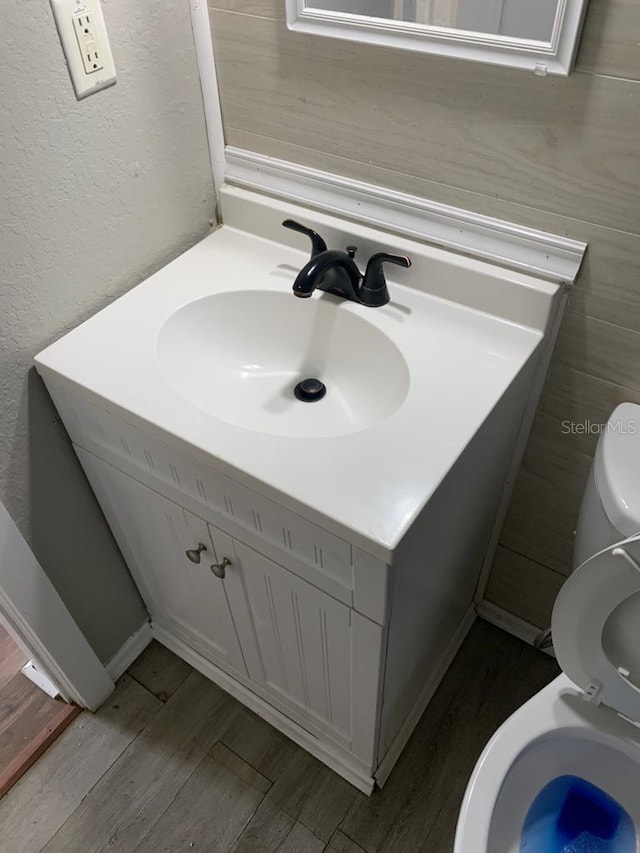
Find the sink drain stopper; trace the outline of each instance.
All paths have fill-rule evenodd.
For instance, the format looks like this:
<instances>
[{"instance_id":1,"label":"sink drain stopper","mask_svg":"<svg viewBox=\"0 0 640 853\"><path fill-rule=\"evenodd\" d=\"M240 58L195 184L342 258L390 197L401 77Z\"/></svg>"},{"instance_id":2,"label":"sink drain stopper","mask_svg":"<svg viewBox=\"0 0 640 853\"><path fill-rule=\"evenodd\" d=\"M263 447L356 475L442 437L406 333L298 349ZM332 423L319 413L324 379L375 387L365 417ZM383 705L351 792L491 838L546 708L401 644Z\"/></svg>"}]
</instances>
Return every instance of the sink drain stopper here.
<instances>
[{"instance_id":1,"label":"sink drain stopper","mask_svg":"<svg viewBox=\"0 0 640 853\"><path fill-rule=\"evenodd\" d=\"M319 380L315 378L308 378L301 381L295 386L294 391L295 397L299 400L305 402L314 402L322 399L326 393L326 386Z\"/></svg>"}]
</instances>

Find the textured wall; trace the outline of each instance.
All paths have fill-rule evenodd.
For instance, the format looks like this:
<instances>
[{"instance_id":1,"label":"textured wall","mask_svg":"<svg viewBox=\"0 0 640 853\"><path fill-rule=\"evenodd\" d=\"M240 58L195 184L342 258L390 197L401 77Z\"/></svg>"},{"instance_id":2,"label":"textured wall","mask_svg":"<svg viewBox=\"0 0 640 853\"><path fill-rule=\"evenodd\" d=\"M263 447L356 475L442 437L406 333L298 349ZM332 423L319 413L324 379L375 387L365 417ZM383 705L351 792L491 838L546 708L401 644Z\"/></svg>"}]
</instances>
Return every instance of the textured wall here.
<instances>
[{"instance_id":1,"label":"textured wall","mask_svg":"<svg viewBox=\"0 0 640 853\"><path fill-rule=\"evenodd\" d=\"M32 355L207 234L215 210L204 123L187 0L141 0L135 3L108 1L104 9L118 75L117 85L79 103L74 96L49 5L45 0L25 0L0 4L0 238L2 281L0 292L0 496L99 656L105 661L142 622L145 612L41 383L31 368Z\"/></svg>"},{"instance_id":2,"label":"textured wall","mask_svg":"<svg viewBox=\"0 0 640 853\"><path fill-rule=\"evenodd\" d=\"M563 432L564 420L602 422L619 399L640 400L640 4L635 0L590 0L576 71L568 79L538 78L532 74L287 32L283 20L284 0L209 0L227 143L422 196L590 242L590 248L564 323L553 365L519 477L488 590L489 599L538 626L548 623L552 602L571 565L573 531L596 437Z\"/></svg>"}]
</instances>

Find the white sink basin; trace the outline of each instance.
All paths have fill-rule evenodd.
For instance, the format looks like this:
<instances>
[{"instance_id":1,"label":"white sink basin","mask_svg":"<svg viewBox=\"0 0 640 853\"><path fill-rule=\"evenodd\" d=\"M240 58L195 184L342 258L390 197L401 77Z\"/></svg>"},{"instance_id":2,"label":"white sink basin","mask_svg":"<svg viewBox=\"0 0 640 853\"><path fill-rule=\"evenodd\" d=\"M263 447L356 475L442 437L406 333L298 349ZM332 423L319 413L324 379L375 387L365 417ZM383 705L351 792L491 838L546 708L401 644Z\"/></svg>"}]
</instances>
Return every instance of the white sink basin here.
<instances>
[{"instance_id":1,"label":"white sink basin","mask_svg":"<svg viewBox=\"0 0 640 853\"><path fill-rule=\"evenodd\" d=\"M404 402L409 386L409 369L400 351L387 335L366 319L368 308L359 315L344 310L344 301L325 293L313 300L299 300L290 292L243 290L206 296L179 308L160 329L157 345L158 364L178 394L215 417L250 430L284 436L317 437L342 435L367 429L388 417ZM297 383L312 376L326 385L326 396L313 402L300 401L293 393Z\"/></svg>"},{"instance_id":2,"label":"white sink basin","mask_svg":"<svg viewBox=\"0 0 640 853\"><path fill-rule=\"evenodd\" d=\"M525 400L538 351L556 311L559 286L359 225L236 190L228 190L227 224L43 352L35 360L46 381L69 383L97 405L145 432L180 446L216 469L387 562L409 527L499 404L508 397L508 407ZM286 217L315 223L334 246L357 243L360 263L380 248L413 258L411 270L389 269L390 304L371 309L317 291L308 299L296 299L291 292L296 274L309 258L308 248L279 225ZM323 400L302 403L292 395L297 381L313 376L328 387Z\"/></svg>"}]
</instances>

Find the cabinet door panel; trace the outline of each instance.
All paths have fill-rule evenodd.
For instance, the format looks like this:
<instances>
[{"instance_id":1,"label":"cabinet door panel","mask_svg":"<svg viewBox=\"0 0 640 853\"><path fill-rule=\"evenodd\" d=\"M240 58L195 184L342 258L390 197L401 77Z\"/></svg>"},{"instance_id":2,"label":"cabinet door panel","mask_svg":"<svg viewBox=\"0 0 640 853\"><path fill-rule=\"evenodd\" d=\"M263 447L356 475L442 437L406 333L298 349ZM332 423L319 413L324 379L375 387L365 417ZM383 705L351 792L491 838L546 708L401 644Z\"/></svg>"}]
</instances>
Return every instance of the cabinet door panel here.
<instances>
[{"instance_id":1,"label":"cabinet door panel","mask_svg":"<svg viewBox=\"0 0 640 853\"><path fill-rule=\"evenodd\" d=\"M325 593L244 545L233 540L234 562L228 572L229 594L235 616L244 602L248 612L246 619L236 618L244 650L256 637L265 688L296 717L327 733L367 761L371 758L375 732L382 630ZM374 640L364 649L359 640L365 621L371 633L366 635ZM356 682L361 690L361 695L353 696ZM213 540L219 541L219 533L213 530Z\"/></svg>"},{"instance_id":2,"label":"cabinet door panel","mask_svg":"<svg viewBox=\"0 0 640 853\"><path fill-rule=\"evenodd\" d=\"M209 568L215 555L206 522L92 455L76 447L77 453L152 617L167 617L188 633L197 636L213 658L242 673L246 673L223 582L213 576ZM205 546L196 565L185 556L188 549L197 549L200 544Z\"/></svg>"},{"instance_id":3,"label":"cabinet door panel","mask_svg":"<svg viewBox=\"0 0 640 853\"><path fill-rule=\"evenodd\" d=\"M256 565L262 561L254 557L252 569L245 580L265 666L266 683L269 689L293 701L325 722L346 739L350 733L349 699L350 695L350 659L346 653L350 646L350 610L313 589L304 588L301 582L292 577L287 577L273 565Z\"/></svg>"}]
</instances>

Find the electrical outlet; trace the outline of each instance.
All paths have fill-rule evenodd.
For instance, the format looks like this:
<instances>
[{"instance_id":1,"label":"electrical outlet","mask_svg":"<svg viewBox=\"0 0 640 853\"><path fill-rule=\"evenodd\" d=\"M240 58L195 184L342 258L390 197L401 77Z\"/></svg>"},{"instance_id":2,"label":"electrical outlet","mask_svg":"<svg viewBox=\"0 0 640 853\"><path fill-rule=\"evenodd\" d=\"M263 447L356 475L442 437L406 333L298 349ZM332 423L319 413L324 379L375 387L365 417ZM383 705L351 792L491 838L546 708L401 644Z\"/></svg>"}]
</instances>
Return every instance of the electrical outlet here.
<instances>
[{"instance_id":1,"label":"electrical outlet","mask_svg":"<svg viewBox=\"0 0 640 853\"><path fill-rule=\"evenodd\" d=\"M81 99L114 84L116 80L116 74L100 0L50 0L56 23L77 99Z\"/></svg>"},{"instance_id":2,"label":"electrical outlet","mask_svg":"<svg viewBox=\"0 0 640 853\"><path fill-rule=\"evenodd\" d=\"M93 24L93 19L91 15L85 12L73 17L73 23L86 75L91 74L103 68L102 57L102 52L99 47Z\"/></svg>"}]
</instances>

